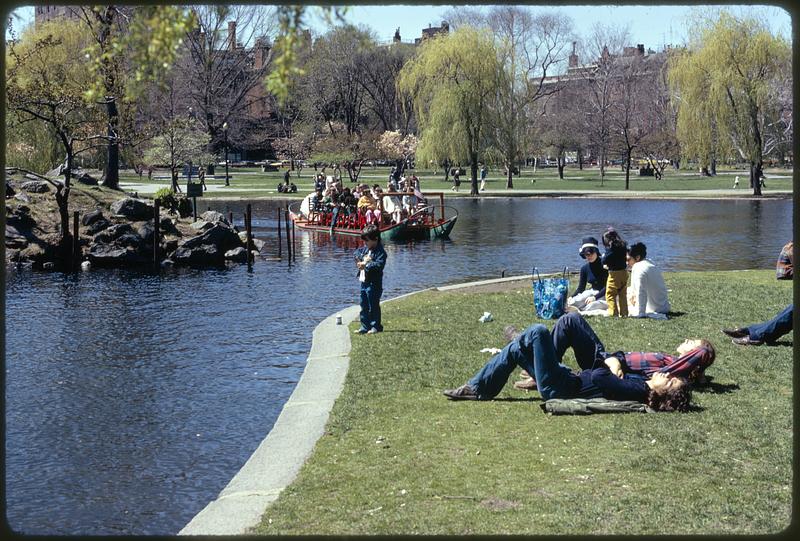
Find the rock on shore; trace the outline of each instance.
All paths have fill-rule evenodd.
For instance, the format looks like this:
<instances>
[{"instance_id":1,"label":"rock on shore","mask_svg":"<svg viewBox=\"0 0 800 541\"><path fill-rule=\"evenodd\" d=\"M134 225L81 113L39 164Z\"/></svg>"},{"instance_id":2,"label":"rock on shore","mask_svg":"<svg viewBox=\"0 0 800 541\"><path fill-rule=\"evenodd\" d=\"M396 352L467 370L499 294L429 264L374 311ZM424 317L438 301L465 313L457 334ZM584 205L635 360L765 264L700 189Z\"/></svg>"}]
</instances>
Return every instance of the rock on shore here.
<instances>
[{"instance_id":1,"label":"rock on shore","mask_svg":"<svg viewBox=\"0 0 800 541\"><path fill-rule=\"evenodd\" d=\"M153 265L155 229L153 221L154 208L151 202L133 197L120 197L122 192L97 186L83 188L73 183L69 212L78 211L81 216L79 229L81 260L88 260L91 268L111 267L122 268ZM7 169L6 221L5 238L7 264L31 265L35 268L48 270L69 267L69 247L61 246L61 224L53 191L46 181L30 180L15 170ZM204 212L200 221L194 227L190 219L183 219L175 213L162 210L159 225L159 263L162 268L177 266L203 267L224 265L226 261L243 262L247 260L245 244L238 231L221 213L213 211ZM255 247L260 249L264 244L254 238ZM70 230L74 227L70 218Z\"/></svg>"}]
</instances>

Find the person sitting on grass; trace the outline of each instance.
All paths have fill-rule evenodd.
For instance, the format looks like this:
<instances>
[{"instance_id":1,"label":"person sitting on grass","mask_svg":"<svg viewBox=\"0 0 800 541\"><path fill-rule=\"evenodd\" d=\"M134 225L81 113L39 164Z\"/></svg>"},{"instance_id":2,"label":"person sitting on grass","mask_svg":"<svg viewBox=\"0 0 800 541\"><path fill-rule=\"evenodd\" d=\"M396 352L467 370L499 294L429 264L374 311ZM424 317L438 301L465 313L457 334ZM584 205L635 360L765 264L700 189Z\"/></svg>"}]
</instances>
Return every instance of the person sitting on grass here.
<instances>
[{"instance_id":1,"label":"person sitting on grass","mask_svg":"<svg viewBox=\"0 0 800 541\"><path fill-rule=\"evenodd\" d=\"M660 270L650 260L646 259L647 252L644 243L638 242L631 245L628 249L628 263L631 267L631 285L628 289L627 300L631 317L653 317L665 320L670 308L667 288Z\"/></svg>"},{"instance_id":2,"label":"person sitting on grass","mask_svg":"<svg viewBox=\"0 0 800 541\"><path fill-rule=\"evenodd\" d=\"M738 327L731 329L723 329L722 332L731 337L734 344L739 345L751 345L756 346L764 344L774 344L779 338L792 331L793 327L793 304L790 304L771 320L761 323L754 324L746 327ZM793 280L793 241L789 241L781 250L776 266L776 280Z\"/></svg>"},{"instance_id":3,"label":"person sitting on grass","mask_svg":"<svg viewBox=\"0 0 800 541\"><path fill-rule=\"evenodd\" d=\"M691 386L687 379L656 371L649 379L633 377L621 370L616 358L605 359L601 366L574 374L569 368L559 363L551 334L543 324L533 324L513 340L495 356L465 384L458 388L445 390L443 394L453 400L490 400L498 394L515 368L519 366L535 376L542 399L601 398L613 400L642 402L657 411L689 411L691 396Z\"/></svg>"},{"instance_id":4,"label":"person sitting on grass","mask_svg":"<svg viewBox=\"0 0 800 541\"><path fill-rule=\"evenodd\" d=\"M552 332L553 344L558 362L562 360L567 349L572 348L578 365L582 370L589 370L601 366L604 361L610 357L615 357L632 377L648 378L657 371L688 379L692 384L705 384L705 370L715 361L715 349L707 339L686 339L677 346L677 356L659 352L621 352L607 353L604 345L589 324L587 320L576 313L566 313L557 320ZM521 380L514 383L515 388L531 390L536 389L536 381L524 370ZM516 330L509 326L505 331L506 339L510 341L516 337Z\"/></svg>"},{"instance_id":5,"label":"person sitting on grass","mask_svg":"<svg viewBox=\"0 0 800 541\"><path fill-rule=\"evenodd\" d=\"M579 310L591 308L597 308L608 309L605 299L605 295L608 272L601 264L597 238L590 237L583 237L579 255L588 262L581 267L580 272L579 284L567 301L567 306L572 306ZM598 306L593 305L597 300ZM587 283L590 287L587 290Z\"/></svg>"}]
</instances>

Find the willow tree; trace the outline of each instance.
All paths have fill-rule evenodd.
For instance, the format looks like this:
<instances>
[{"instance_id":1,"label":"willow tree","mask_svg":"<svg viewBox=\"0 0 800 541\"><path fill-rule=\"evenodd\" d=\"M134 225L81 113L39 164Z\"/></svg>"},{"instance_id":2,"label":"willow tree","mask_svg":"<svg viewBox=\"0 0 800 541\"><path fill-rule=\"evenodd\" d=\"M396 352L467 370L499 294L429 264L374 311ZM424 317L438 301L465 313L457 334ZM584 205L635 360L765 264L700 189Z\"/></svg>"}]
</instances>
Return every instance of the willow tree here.
<instances>
[{"instance_id":1,"label":"willow tree","mask_svg":"<svg viewBox=\"0 0 800 541\"><path fill-rule=\"evenodd\" d=\"M764 136L765 113L771 109L772 90L775 80L791 69L791 47L783 37L772 35L765 23L753 17L737 17L723 10L716 19L704 21L705 26L699 27L696 40L685 50L671 58L669 77L674 93L681 98L678 104L678 137L687 156L701 156L710 149L717 150L730 146L750 165L750 185L754 195L761 195L760 181L767 141Z\"/></svg>"},{"instance_id":2,"label":"willow tree","mask_svg":"<svg viewBox=\"0 0 800 541\"><path fill-rule=\"evenodd\" d=\"M416 58L409 61L401 70L398 81L398 91L412 98L420 139L416 157L424 163L431 159L438 161L451 160L471 163L471 195L478 195L478 157L490 146L494 120L493 113L497 96L496 82L500 68L494 44L490 36L471 27L462 27L452 33L425 40Z\"/></svg>"}]
</instances>

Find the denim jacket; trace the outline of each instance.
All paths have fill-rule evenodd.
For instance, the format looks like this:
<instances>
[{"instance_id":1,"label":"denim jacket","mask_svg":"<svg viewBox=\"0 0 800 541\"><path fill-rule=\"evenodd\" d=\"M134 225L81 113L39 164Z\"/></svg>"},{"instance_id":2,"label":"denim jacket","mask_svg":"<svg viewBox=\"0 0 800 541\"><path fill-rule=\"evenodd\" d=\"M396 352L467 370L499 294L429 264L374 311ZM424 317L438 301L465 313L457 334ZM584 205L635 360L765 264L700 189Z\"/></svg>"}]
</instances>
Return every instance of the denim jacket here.
<instances>
[{"instance_id":1,"label":"denim jacket","mask_svg":"<svg viewBox=\"0 0 800 541\"><path fill-rule=\"evenodd\" d=\"M382 243L379 242L372 252L372 256L371 261L366 264L365 269L365 281L363 285L370 285L382 288L383 271L386 261L387 255ZM364 258L369 250L366 245L357 249L354 254L354 258L358 261ZM360 272L359 270L356 274Z\"/></svg>"}]
</instances>

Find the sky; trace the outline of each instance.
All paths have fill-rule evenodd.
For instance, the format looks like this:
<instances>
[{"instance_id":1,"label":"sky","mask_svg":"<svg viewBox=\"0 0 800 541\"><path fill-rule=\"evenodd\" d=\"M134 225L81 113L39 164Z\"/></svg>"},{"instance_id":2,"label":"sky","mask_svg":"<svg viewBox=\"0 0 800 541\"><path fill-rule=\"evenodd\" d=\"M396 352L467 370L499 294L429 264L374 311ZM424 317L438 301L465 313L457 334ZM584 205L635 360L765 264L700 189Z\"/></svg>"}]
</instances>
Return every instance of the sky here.
<instances>
[{"instance_id":1,"label":"sky","mask_svg":"<svg viewBox=\"0 0 800 541\"><path fill-rule=\"evenodd\" d=\"M629 25L632 45L640 43L656 51L662 50L665 44L679 45L686 37L684 29L688 18L696 6L674 6L642 5L614 6L560 5L551 7L545 6L530 6L533 11L553 9L563 12L572 18L578 35L587 36L595 22L616 22ZM447 5L421 5L384 4L351 6L345 16L346 21L357 25L362 24L373 29L379 40L390 41L398 27L403 41L412 41L421 35L422 28L441 25L442 15L453 6ZM765 14L774 32L783 34L791 40L791 18L789 13L779 7L760 5L730 5L733 11L754 8ZM33 20L34 7L21 7L16 11L22 18L13 24L18 29ZM320 33L324 32L325 26L320 17L312 17L312 27Z\"/></svg>"}]
</instances>

